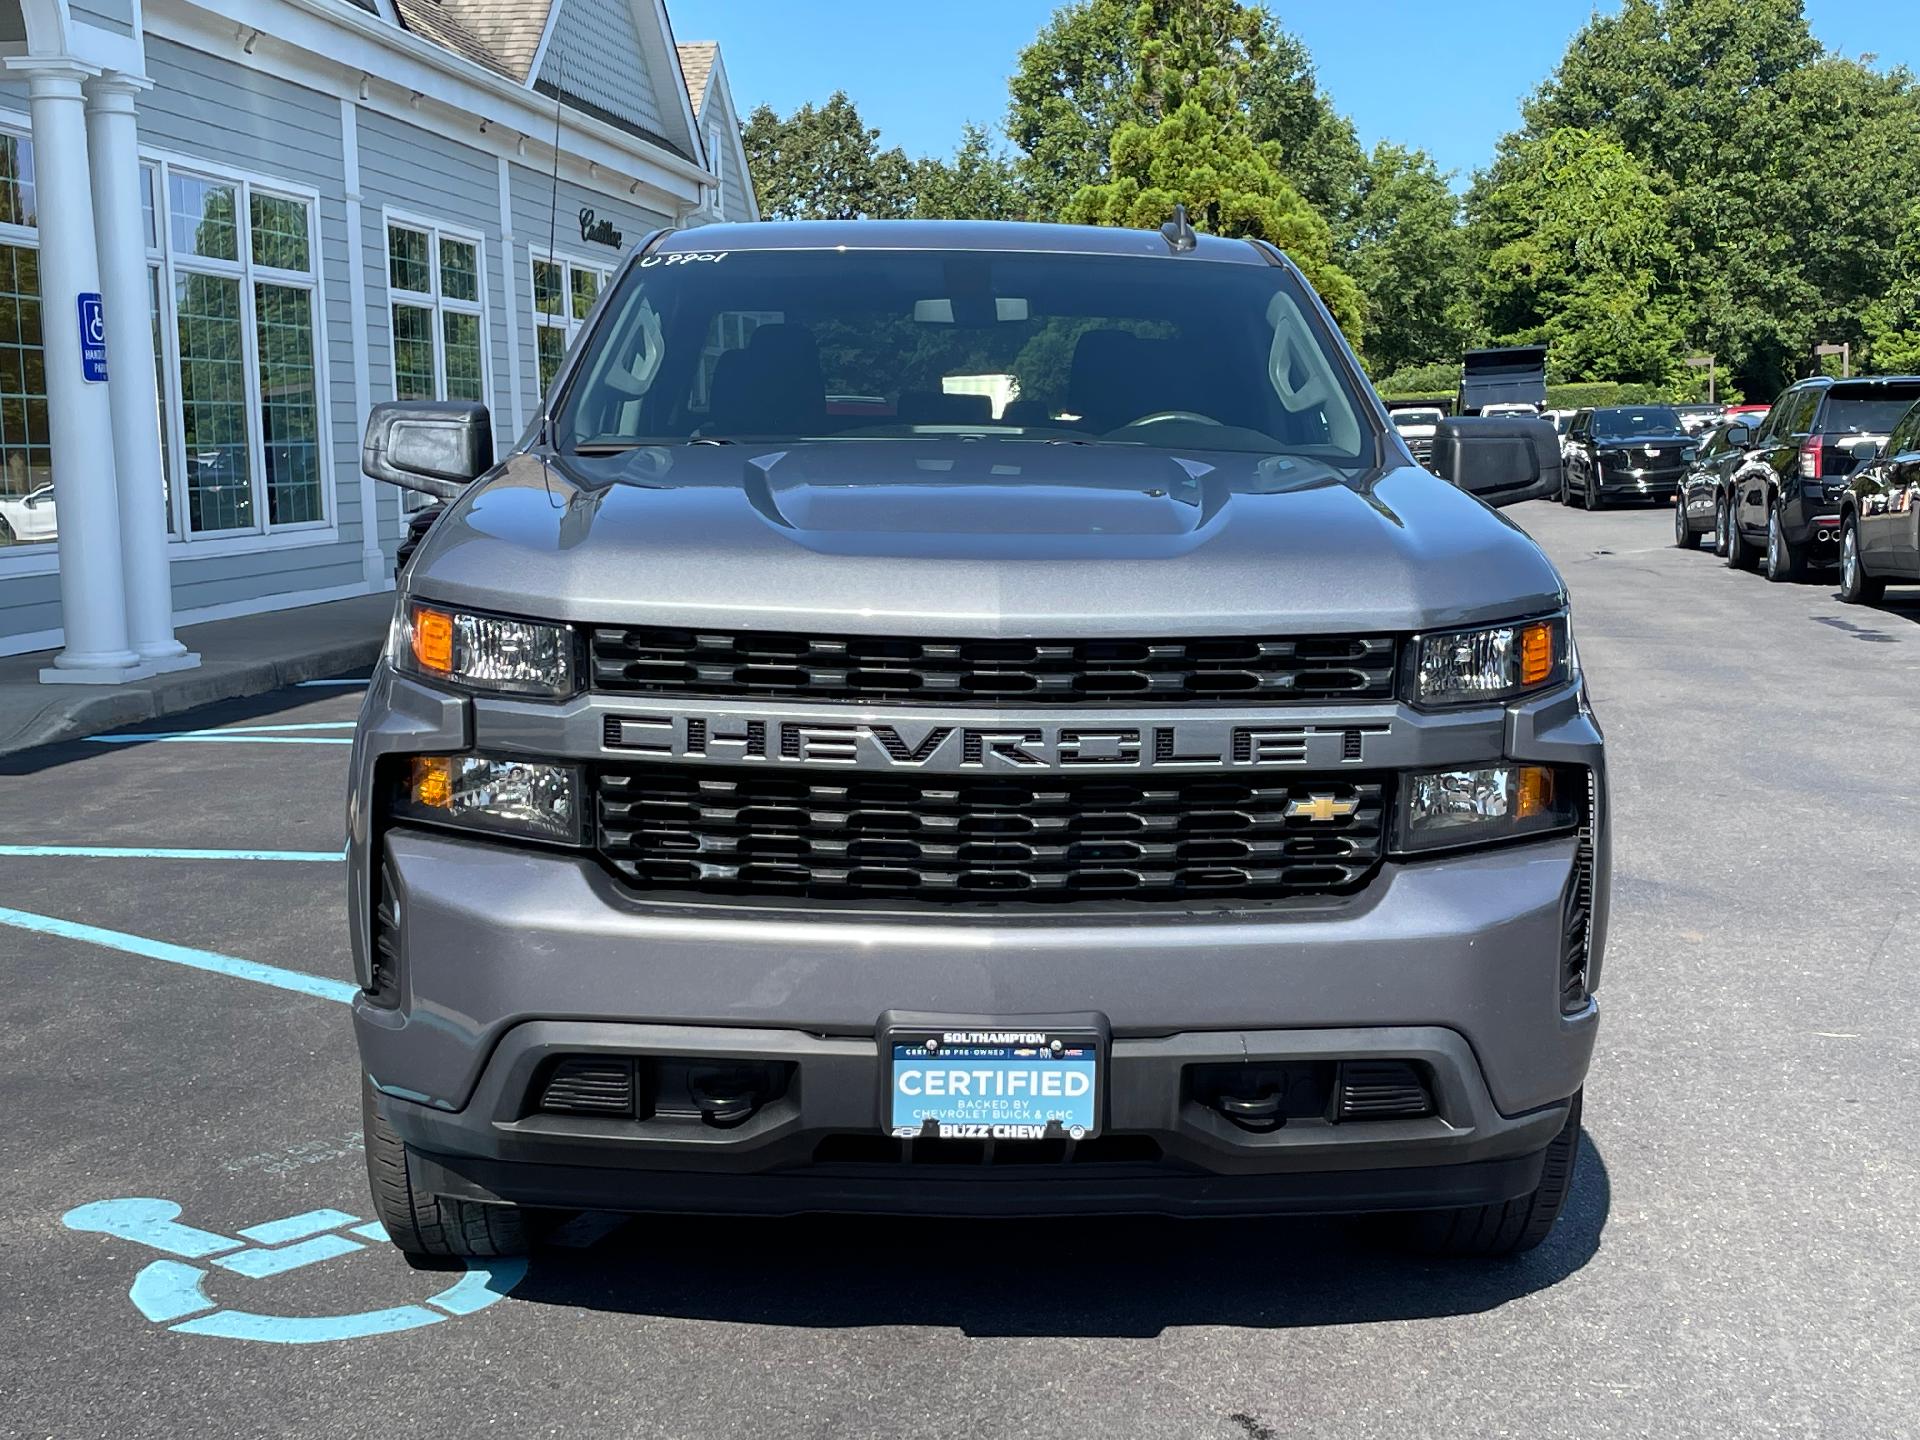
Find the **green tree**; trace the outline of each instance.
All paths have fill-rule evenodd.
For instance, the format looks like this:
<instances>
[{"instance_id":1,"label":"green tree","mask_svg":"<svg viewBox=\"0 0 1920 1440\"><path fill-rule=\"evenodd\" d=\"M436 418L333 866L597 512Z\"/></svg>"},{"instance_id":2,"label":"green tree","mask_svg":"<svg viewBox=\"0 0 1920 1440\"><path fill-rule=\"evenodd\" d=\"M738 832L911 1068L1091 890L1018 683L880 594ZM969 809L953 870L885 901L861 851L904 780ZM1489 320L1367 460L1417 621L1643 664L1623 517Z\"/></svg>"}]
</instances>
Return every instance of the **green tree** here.
<instances>
[{"instance_id":1,"label":"green tree","mask_svg":"<svg viewBox=\"0 0 1920 1440\"><path fill-rule=\"evenodd\" d=\"M1907 202L1920 186L1920 101L1911 76L1827 55L1808 27L1801 0L1625 0L1615 15L1596 15L1572 41L1559 67L1525 106L1525 128L1506 142L1496 175L1514 147L1572 126L1617 139L1670 199L1678 268L1672 278L1691 343L1723 357L1748 393L1767 395L1812 364L1811 347L1821 340L1864 339L1864 311L1893 281Z\"/></svg>"},{"instance_id":2,"label":"green tree","mask_svg":"<svg viewBox=\"0 0 1920 1440\"><path fill-rule=\"evenodd\" d=\"M1010 82L1009 134L1021 153L1020 167L1035 218L1053 217L1080 188L1107 179L1114 137L1121 125L1171 113L1184 95L1181 66L1193 64L1192 49L1176 60L1168 57L1165 37L1178 26L1214 42L1213 64L1233 60L1238 70L1233 104L1254 141L1278 144L1281 172L1322 212L1337 219L1364 158L1350 123L1336 113L1317 84L1307 48L1262 8L1217 0L1075 0L1056 11L1022 55ZM1144 102L1139 84L1147 68L1157 71Z\"/></svg>"},{"instance_id":3,"label":"green tree","mask_svg":"<svg viewBox=\"0 0 1920 1440\"><path fill-rule=\"evenodd\" d=\"M1084 185L1062 205L1061 218L1072 222L1153 229L1184 202L1198 227L1216 234L1258 237L1282 247L1301 268L1353 342L1358 345L1363 321L1360 292L1350 276L1334 262L1332 229L1282 174L1280 145L1254 141L1245 122L1243 86L1264 55L1264 15L1230 0L1141 0L1131 20L1136 56L1132 101L1137 118L1124 121L1113 131L1106 179Z\"/></svg>"},{"instance_id":4,"label":"green tree","mask_svg":"<svg viewBox=\"0 0 1920 1440\"><path fill-rule=\"evenodd\" d=\"M1367 359L1375 375L1434 362L1456 362L1473 329L1466 238L1459 222L1459 202L1426 153L1381 141L1367 160L1346 227L1347 250L1344 262L1363 295Z\"/></svg>"},{"instance_id":5,"label":"green tree","mask_svg":"<svg viewBox=\"0 0 1920 1440\"><path fill-rule=\"evenodd\" d=\"M968 219L1001 220L1025 219L1027 215L1027 198L1014 163L996 149L984 128L969 124L963 128L962 140L950 162L928 157L914 162L909 178L913 217L925 219Z\"/></svg>"},{"instance_id":6,"label":"green tree","mask_svg":"<svg viewBox=\"0 0 1920 1440\"><path fill-rule=\"evenodd\" d=\"M1677 258L1670 235L1669 208L1646 173L1618 141L1597 132L1566 127L1509 148L1498 180L1472 196L1474 243L1484 258L1482 313L1492 334L1509 343L1547 343L1556 378L1664 382L1679 358L1684 332L1668 296Z\"/></svg>"},{"instance_id":7,"label":"green tree","mask_svg":"<svg viewBox=\"0 0 1920 1440\"><path fill-rule=\"evenodd\" d=\"M1877 373L1920 373L1920 200L1909 207L1896 250L1896 275L1886 295L1868 305L1862 322L1868 344L1863 364Z\"/></svg>"},{"instance_id":8,"label":"green tree","mask_svg":"<svg viewBox=\"0 0 1920 1440\"><path fill-rule=\"evenodd\" d=\"M823 107L806 104L784 119L765 104L752 111L743 130L743 140L764 220L897 218L910 213L909 162L899 147L880 149L880 131L864 125L852 100L837 90Z\"/></svg>"},{"instance_id":9,"label":"green tree","mask_svg":"<svg viewBox=\"0 0 1920 1440\"><path fill-rule=\"evenodd\" d=\"M1197 227L1215 234L1258 237L1281 247L1301 268L1352 342L1358 344L1363 325L1363 302L1353 279L1334 262L1331 228L1279 173L1274 145L1263 146L1190 99L1157 125L1130 122L1113 137L1110 181L1084 187L1062 209L1067 222L1154 229L1172 214L1175 203L1185 203Z\"/></svg>"}]
</instances>

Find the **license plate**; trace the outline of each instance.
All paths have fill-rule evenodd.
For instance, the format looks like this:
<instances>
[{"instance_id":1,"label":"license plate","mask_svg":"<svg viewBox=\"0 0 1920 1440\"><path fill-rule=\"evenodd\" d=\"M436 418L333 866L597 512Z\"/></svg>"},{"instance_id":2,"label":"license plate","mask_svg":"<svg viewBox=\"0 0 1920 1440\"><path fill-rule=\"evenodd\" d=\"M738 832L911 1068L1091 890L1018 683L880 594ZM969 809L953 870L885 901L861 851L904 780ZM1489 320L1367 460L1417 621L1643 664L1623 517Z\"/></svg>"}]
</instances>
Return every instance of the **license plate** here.
<instances>
[{"instance_id":1,"label":"license plate","mask_svg":"<svg viewBox=\"0 0 1920 1440\"><path fill-rule=\"evenodd\" d=\"M1018 1140L1054 1138L1084 1139L1097 1133L1102 1095L1098 1037L1089 1033L1005 1030L893 1031L888 1033L890 1132L900 1137Z\"/></svg>"}]
</instances>

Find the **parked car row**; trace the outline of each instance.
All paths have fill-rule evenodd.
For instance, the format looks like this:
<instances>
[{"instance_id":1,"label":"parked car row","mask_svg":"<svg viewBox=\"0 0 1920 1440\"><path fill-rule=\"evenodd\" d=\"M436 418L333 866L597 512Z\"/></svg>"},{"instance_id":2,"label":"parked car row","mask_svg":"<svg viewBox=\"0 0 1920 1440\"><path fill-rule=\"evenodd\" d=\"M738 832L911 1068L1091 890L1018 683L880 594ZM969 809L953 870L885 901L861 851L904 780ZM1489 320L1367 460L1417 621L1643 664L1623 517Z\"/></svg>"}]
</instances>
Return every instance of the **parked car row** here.
<instances>
[{"instance_id":1,"label":"parked car row","mask_svg":"<svg viewBox=\"0 0 1920 1440\"><path fill-rule=\"evenodd\" d=\"M1888 584L1920 583L1920 375L1850 379L1816 377L1796 383L1758 421L1751 413L1731 414L1709 429L1687 458L1674 510L1674 538L1681 548L1697 548L1706 537L1731 568L1760 569L1773 582L1799 580L1816 571L1839 570L1841 597L1854 603L1878 600Z\"/></svg>"}]
</instances>

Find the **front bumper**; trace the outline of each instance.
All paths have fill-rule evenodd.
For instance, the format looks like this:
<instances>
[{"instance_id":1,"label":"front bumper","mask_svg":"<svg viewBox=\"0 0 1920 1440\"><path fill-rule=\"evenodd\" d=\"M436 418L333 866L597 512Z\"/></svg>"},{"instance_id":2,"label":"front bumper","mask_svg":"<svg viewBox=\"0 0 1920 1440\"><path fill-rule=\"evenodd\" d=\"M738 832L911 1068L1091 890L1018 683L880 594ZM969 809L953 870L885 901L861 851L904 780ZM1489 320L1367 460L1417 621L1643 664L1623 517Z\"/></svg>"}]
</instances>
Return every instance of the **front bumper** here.
<instances>
[{"instance_id":1,"label":"front bumper","mask_svg":"<svg viewBox=\"0 0 1920 1440\"><path fill-rule=\"evenodd\" d=\"M875 1129L882 1075L875 1040L791 1031L538 1020L517 1026L504 1038L465 1110L455 1115L389 1097L383 1102L396 1129L420 1154L419 1184L432 1192L536 1206L768 1213L865 1210L941 1214L1053 1214L1095 1212L1226 1214L1428 1208L1506 1200L1536 1187L1543 1150L1565 1122L1564 1101L1510 1118L1496 1111L1465 1040L1438 1027L1265 1031L1113 1039L1109 1054L1106 1136L1032 1162L1018 1144L968 1149L948 1141L901 1141ZM769 1061L793 1068L786 1091L735 1129L719 1129L688 1118L611 1118L529 1113L524 1099L551 1058L585 1054ZM1273 1062L1295 1065L1367 1055L1411 1059L1431 1077L1436 1114L1425 1118L1332 1124L1322 1119L1294 1120L1267 1134L1243 1131L1194 1098L1187 1077L1198 1066Z\"/></svg>"},{"instance_id":2,"label":"front bumper","mask_svg":"<svg viewBox=\"0 0 1920 1440\"><path fill-rule=\"evenodd\" d=\"M529 708L466 699L394 677L383 665L372 684L355 752L348 863L356 963L366 978L373 869L383 856L402 924L393 994L354 1005L359 1050L399 1133L420 1152L428 1189L524 1203L642 1209L929 1209L945 1213L1413 1208L1499 1200L1527 1192L1591 1060L1599 1011L1561 1012L1560 975L1574 836L1386 864L1358 894L1193 911L779 909L639 896L586 854L514 846L403 826L378 830L372 783L377 756L494 745L490 725L526 726ZM992 1018L1095 1013L1112 1040L1104 1139L1143 1141L1153 1157L1109 1162L1097 1146L1069 1164L984 1164L966 1174L908 1153L868 1154L881 1137L877 1024L887 1010ZM795 1083L737 1129L540 1114L531 1091L547 1057L601 1053L789 1062ZM1189 1068L1226 1062L1322 1063L1361 1058L1414 1059L1431 1079L1433 1116L1341 1124L1304 1116L1267 1135L1243 1131L1192 1098ZM1498 756L1591 766L1600 782L1588 985L1597 985L1607 926L1608 830L1601 738L1578 688L1535 701L1429 721L1387 705L1395 767ZM582 753L530 736L522 753ZM589 706L569 733L598 734Z\"/></svg>"},{"instance_id":3,"label":"front bumper","mask_svg":"<svg viewBox=\"0 0 1920 1440\"><path fill-rule=\"evenodd\" d=\"M1685 480L1685 470L1636 475L1608 467L1602 467L1596 472L1598 491L1604 498L1613 499L1671 500L1677 495Z\"/></svg>"}]
</instances>

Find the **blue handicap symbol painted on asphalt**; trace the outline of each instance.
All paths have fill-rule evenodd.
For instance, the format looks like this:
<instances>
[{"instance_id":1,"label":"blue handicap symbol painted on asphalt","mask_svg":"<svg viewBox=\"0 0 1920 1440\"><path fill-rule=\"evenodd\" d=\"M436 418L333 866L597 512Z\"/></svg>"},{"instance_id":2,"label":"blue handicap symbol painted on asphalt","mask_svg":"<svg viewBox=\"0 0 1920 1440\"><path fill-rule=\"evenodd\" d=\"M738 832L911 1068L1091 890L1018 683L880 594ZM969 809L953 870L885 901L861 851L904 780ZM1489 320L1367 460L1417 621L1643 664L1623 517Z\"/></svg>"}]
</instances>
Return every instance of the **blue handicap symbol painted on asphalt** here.
<instances>
[{"instance_id":1,"label":"blue handicap symbol painted on asphalt","mask_svg":"<svg viewBox=\"0 0 1920 1440\"><path fill-rule=\"evenodd\" d=\"M335 1209L314 1210L240 1229L239 1239L179 1223L180 1207L169 1200L129 1196L80 1206L61 1217L68 1229L110 1234L177 1258L153 1260L136 1275L128 1295L143 1316L176 1332L284 1344L322 1343L411 1330L483 1310L505 1296L526 1275L525 1259L468 1260L465 1275L421 1304L407 1303L342 1314L280 1315L217 1307L202 1288L211 1271L185 1261L204 1260L229 1273L261 1280L364 1249L364 1242L382 1243L387 1237L383 1226Z\"/></svg>"}]
</instances>

